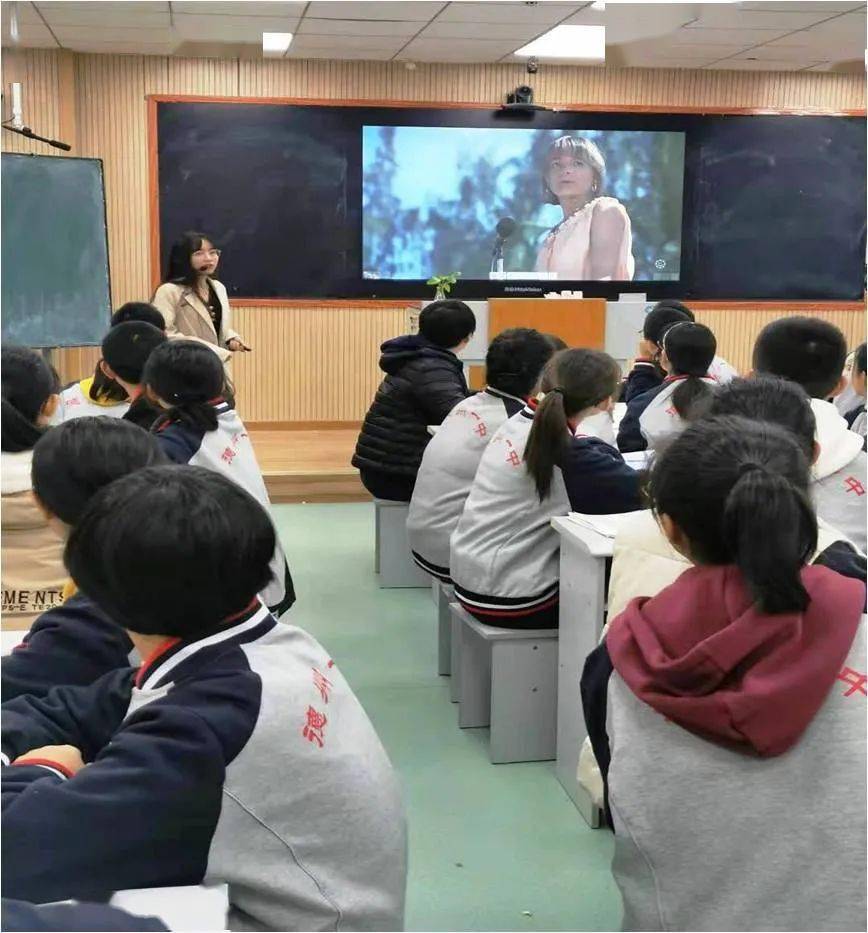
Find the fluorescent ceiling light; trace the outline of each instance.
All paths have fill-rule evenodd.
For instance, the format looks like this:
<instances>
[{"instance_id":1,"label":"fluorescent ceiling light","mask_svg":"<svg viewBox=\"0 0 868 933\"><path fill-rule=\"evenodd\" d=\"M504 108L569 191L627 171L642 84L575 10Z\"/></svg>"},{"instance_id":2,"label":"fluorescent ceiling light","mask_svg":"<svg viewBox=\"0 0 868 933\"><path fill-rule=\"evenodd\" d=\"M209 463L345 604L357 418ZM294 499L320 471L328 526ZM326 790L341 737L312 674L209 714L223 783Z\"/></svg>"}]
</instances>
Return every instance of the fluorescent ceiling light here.
<instances>
[{"instance_id":1,"label":"fluorescent ceiling light","mask_svg":"<svg viewBox=\"0 0 868 933\"><path fill-rule=\"evenodd\" d=\"M288 50L293 38L293 33L264 32L262 35L262 47L264 55L282 55Z\"/></svg>"},{"instance_id":2,"label":"fluorescent ceiling light","mask_svg":"<svg viewBox=\"0 0 868 933\"><path fill-rule=\"evenodd\" d=\"M560 25L551 30L515 52L518 56L599 61L605 60L605 25Z\"/></svg>"}]
</instances>

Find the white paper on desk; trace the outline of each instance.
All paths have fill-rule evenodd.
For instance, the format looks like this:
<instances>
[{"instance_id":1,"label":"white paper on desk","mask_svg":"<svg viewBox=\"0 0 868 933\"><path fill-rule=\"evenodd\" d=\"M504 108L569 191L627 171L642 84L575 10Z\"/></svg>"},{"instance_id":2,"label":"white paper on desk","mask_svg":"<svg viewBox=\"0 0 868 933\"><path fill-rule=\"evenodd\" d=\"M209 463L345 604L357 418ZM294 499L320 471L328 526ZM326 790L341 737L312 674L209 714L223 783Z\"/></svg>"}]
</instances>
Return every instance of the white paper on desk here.
<instances>
[{"instance_id":1,"label":"white paper on desk","mask_svg":"<svg viewBox=\"0 0 868 933\"><path fill-rule=\"evenodd\" d=\"M622 526L629 520L633 513L621 513L598 515L589 515L581 513L570 512L567 519L580 526L591 530L607 538L614 539Z\"/></svg>"},{"instance_id":2,"label":"white paper on desk","mask_svg":"<svg viewBox=\"0 0 868 933\"><path fill-rule=\"evenodd\" d=\"M133 889L116 892L110 900L111 905L141 916L157 916L173 931L223 931L227 930L228 898L228 887L225 883L211 886L188 886Z\"/></svg>"},{"instance_id":3,"label":"white paper on desk","mask_svg":"<svg viewBox=\"0 0 868 933\"><path fill-rule=\"evenodd\" d=\"M626 464L635 470L643 470L650 466L652 458L653 452L648 449L643 451L627 452L622 455Z\"/></svg>"}]
</instances>

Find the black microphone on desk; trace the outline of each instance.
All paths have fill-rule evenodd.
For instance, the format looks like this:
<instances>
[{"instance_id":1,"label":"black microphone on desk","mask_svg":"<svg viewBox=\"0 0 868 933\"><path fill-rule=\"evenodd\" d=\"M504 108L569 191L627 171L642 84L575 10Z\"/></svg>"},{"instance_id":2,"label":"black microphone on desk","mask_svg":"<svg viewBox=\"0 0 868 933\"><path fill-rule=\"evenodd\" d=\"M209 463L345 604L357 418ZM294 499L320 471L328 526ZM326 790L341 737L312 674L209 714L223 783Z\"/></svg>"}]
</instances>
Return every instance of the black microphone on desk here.
<instances>
[{"instance_id":1,"label":"black microphone on desk","mask_svg":"<svg viewBox=\"0 0 868 933\"><path fill-rule=\"evenodd\" d=\"M496 237L493 249L490 273L495 274L502 275L504 271L504 259L503 250L505 242L515 231L518 225L514 219L510 217L505 217L498 221L496 228Z\"/></svg>"}]
</instances>

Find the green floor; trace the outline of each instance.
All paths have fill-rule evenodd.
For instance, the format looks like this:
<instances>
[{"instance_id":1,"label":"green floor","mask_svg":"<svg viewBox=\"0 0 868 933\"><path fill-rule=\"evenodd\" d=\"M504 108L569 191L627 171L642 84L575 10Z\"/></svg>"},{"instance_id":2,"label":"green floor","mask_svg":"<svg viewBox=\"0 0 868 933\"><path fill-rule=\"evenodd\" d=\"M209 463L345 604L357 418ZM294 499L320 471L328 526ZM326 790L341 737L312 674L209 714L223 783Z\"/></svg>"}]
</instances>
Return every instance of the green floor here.
<instances>
[{"instance_id":1,"label":"green floor","mask_svg":"<svg viewBox=\"0 0 868 933\"><path fill-rule=\"evenodd\" d=\"M589 830L554 777L552 762L491 766L487 756L487 729L458 730L455 706L448 701L448 679L436 675L436 618L428 590L380 590L373 571L373 504L277 505L274 510L296 584L299 599L290 614L292 622L310 631L330 652L367 710L403 782L409 822L410 854L406 930L619 930L621 902L609 870L613 842L607 830Z\"/></svg>"}]
</instances>

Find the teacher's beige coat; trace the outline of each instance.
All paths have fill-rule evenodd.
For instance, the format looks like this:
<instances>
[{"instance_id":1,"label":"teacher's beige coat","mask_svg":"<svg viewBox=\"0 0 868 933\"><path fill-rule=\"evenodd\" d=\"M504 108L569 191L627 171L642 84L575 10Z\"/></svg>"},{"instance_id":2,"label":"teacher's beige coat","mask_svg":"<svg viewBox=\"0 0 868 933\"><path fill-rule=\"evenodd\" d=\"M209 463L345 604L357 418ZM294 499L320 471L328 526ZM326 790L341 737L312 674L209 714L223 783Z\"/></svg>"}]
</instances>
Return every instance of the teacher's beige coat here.
<instances>
[{"instance_id":1,"label":"teacher's beige coat","mask_svg":"<svg viewBox=\"0 0 868 933\"><path fill-rule=\"evenodd\" d=\"M206 306L192 287L180 284L165 283L157 289L152 302L164 317L167 336L173 339L191 339L206 343L215 351L225 364L232 356L226 345L233 338L241 339L231 327L231 312L227 292L222 283L212 278L211 283L222 307L221 333L217 334Z\"/></svg>"}]
</instances>

